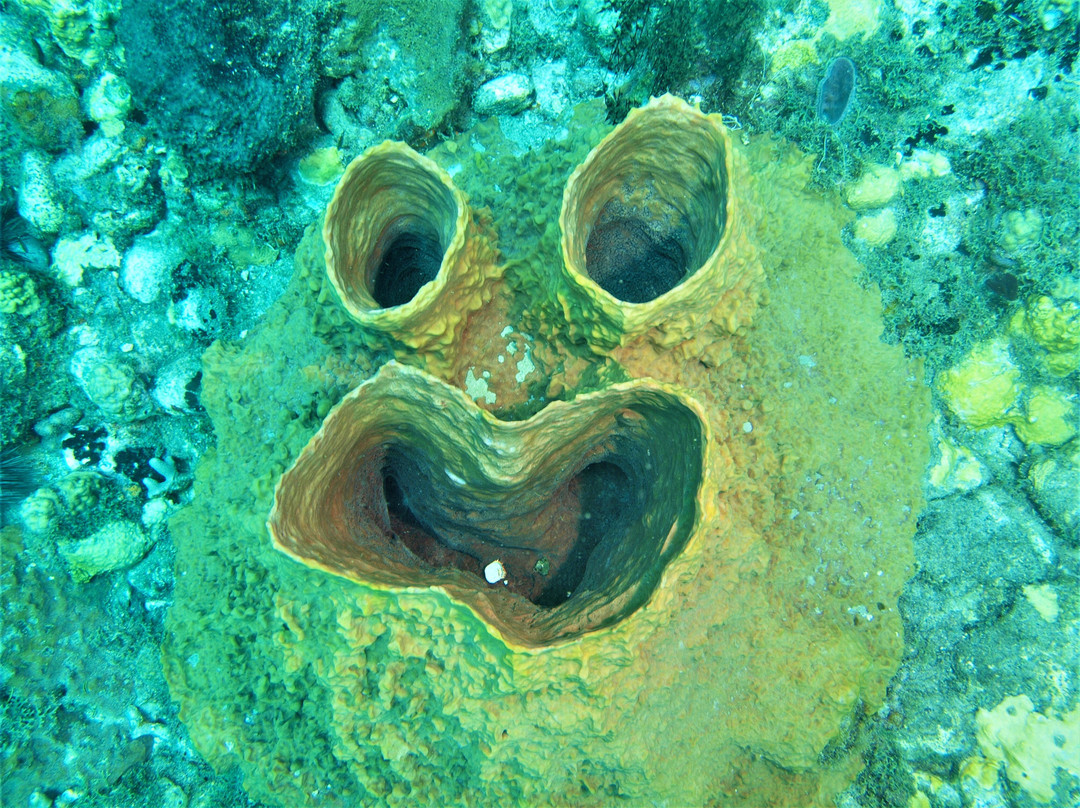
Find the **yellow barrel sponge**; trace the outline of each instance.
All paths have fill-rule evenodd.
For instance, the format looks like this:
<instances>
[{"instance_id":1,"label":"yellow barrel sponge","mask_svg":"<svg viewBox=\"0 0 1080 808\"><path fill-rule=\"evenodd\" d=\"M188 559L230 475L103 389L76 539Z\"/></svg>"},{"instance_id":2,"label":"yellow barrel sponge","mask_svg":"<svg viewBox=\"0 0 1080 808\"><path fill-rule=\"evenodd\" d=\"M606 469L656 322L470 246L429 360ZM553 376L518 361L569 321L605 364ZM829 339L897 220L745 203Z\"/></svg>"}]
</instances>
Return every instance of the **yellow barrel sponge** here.
<instances>
[{"instance_id":1,"label":"yellow barrel sponge","mask_svg":"<svg viewBox=\"0 0 1080 808\"><path fill-rule=\"evenodd\" d=\"M484 218L470 209L467 199L442 168L403 143L385 142L357 157L345 170L326 212L323 229L328 277L348 314L372 333L383 336L392 348L425 353L431 366L449 364L454 344L459 340L468 314L481 306L491 296L491 280L499 275L492 235L488 234Z\"/></svg>"},{"instance_id":2,"label":"yellow barrel sponge","mask_svg":"<svg viewBox=\"0 0 1080 808\"><path fill-rule=\"evenodd\" d=\"M976 345L961 362L938 376L935 386L951 412L963 423L974 428L1001 426L1011 422L1017 413L1021 391L1019 369L1012 363L1007 342L1001 338Z\"/></svg>"},{"instance_id":3,"label":"yellow barrel sponge","mask_svg":"<svg viewBox=\"0 0 1080 808\"><path fill-rule=\"evenodd\" d=\"M566 289L561 298L568 318L592 322L590 340L610 349L648 331L654 341L669 346L690 338L711 318L733 330L750 319L763 274L749 235L746 205L750 179L719 116L705 115L679 98L665 95L634 111L592 151L566 184L560 221Z\"/></svg>"},{"instance_id":4,"label":"yellow barrel sponge","mask_svg":"<svg viewBox=\"0 0 1080 808\"><path fill-rule=\"evenodd\" d=\"M814 161L773 138L730 139L720 120L670 97L634 113L574 169L588 127L520 157L493 137L482 153L462 147L453 179L492 210L489 232L507 233L505 268L447 175L404 146L377 146L344 174L322 230L311 228L298 249L295 282L241 343L216 342L205 354L202 399L219 438L196 469L194 502L169 523L177 548L176 592L163 650L166 677L196 746L217 767L239 766L251 797L277 805L607 806L612 805L828 806L863 766L846 730L877 710L904 651L898 596L911 570L931 407L919 364L880 340L880 298L857 283L860 269L840 239L851 212L808 189ZM385 335L398 362L389 363L359 335ZM419 290L404 282L427 245L424 256ZM316 326L341 310L331 337Z\"/></svg>"}]
</instances>

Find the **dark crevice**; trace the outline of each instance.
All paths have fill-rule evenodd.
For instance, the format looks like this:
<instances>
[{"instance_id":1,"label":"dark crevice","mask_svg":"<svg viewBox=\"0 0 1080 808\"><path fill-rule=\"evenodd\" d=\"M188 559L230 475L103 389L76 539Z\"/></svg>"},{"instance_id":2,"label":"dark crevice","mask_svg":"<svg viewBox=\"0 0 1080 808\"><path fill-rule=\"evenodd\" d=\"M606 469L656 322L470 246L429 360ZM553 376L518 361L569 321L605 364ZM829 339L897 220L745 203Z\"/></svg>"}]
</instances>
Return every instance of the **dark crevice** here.
<instances>
[{"instance_id":1,"label":"dark crevice","mask_svg":"<svg viewBox=\"0 0 1080 808\"><path fill-rule=\"evenodd\" d=\"M420 228L415 225L408 230L394 233L379 262L373 281L372 296L381 307L399 306L409 302L415 296L422 286L435 278L440 268L444 251L437 235L433 230Z\"/></svg>"},{"instance_id":2,"label":"dark crevice","mask_svg":"<svg viewBox=\"0 0 1080 808\"><path fill-rule=\"evenodd\" d=\"M591 279L607 292L623 302L634 303L647 303L678 285L687 274L688 264L687 252L676 231L662 229L642 216L611 215L609 210L613 203L609 203L601 213L589 236L585 252L586 270Z\"/></svg>"},{"instance_id":3,"label":"dark crevice","mask_svg":"<svg viewBox=\"0 0 1080 808\"><path fill-rule=\"evenodd\" d=\"M419 462L398 448L387 453L382 478L386 512L392 535L426 566L437 569L452 567L483 579L484 566L497 559L507 567L506 587L541 608L550 609L566 603L583 585L590 590L602 588L613 573L612 560L631 524L642 516L646 497L617 462L601 461L589 464L567 481L554 495L555 506L537 521L544 526L531 535L493 535L480 525L486 520L479 515L450 513L434 499L433 488Z\"/></svg>"}]
</instances>

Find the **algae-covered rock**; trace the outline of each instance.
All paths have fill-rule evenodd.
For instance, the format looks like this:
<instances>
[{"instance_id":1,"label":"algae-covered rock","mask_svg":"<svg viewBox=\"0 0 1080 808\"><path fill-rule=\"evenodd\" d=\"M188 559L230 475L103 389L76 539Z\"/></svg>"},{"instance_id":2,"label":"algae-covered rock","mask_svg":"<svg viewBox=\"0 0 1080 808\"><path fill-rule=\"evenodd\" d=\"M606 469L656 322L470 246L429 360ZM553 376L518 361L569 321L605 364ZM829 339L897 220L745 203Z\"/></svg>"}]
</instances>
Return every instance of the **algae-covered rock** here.
<instances>
[{"instance_id":1,"label":"algae-covered rock","mask_svg":"<svg viewBox=\"0 0 1080 808\"><path fill-rule=\"evenodd\" d=\"M1072 296L1064 296L1060 301L1044 295L1031 298L1024 309L1015 316L1011 325L1016 332L1028 336L1046 351L1043 361L1050 372L1059 376L1066 376L1080 369L1080 296L1074 292Z\"/></svg>"},{"instance_id":2,"label":"algae-covered rock","mask_svg":"<svg viewBox=\"0 0 1080 808\"><path fill-rule=\"evenodd\" d=\"M45 534L51 531L57 523L61 510L61 503L59 495L53 490L46 488L37 490L20 503L20 517L26 529L33 533Z\"/></svg>"},{"instance_id":3,"label":"algae-covered rock","mask_svg":"<svg viewBox=\"0 0 1080 808\"><path fill-rule=\"evenodd\" d=\"M117 0L17 0L20 4L37 11L44 17L55 41L67 56L77 60L87 67L93 67L103 61L109 53L114 42L111 26L113 20L119 15L121 3Z\"/></svg>"},{"instance_id":4,"label":"algae-covered rock","mask_svg":"<svg viewBox=\"0 0 1080 808\"><path fill-rule=\"evenodd\" d=\"M13 122L32 145L48 149L59 149L77 140L82 133L78 98L70 81L60 73L48 69L40 64L36 47L15 23L7 18L0 18L0 103L6 120Z\"/></svg>"},{"instance_id":5,"label":"algae-covered rock","mask_svg":"<svg viewBox=\"0 0 1080 808\"><path fill-rule=\"evenodd\" d=\"M1064 535L1080 536L1080 497L1076 496L1080 488L1080 443L1074 441L1055 453L1044 456L1030 465L1027 470L1027 476L1032 488L1032 498L1045 518Z\"/></svg>"},{"instance_id":6,"label":"algae-covered rock","mask_svg":"<svg viewBox=\"0 0 1080 808\"><path fill-rule=\"evenodd\" d=\"M14 269L0 270L0 314L17 315L24 317L28 317L38 312L43 307L43 301L36 284L29 273Z\"/></svg>"},{"instance_id":7,"label":"algae-covered rock","mask_svg":"<svg viewBox=\"0 0 1080 808\"><path fill-rule=\"evenodd\" d=\"M116 521L107 524L88 538L60 546L59 551L66 561L72 578L77 582L87 582L99 574L129 567L141 559L153 545L153 539L135 523L124 521Z\"/></svg>"},{"instance_id":8,"label":"algae-covered rock","mask_svg":"<svg viewBox=\"0 0 1080 808\"><path fill-rule=\"evenodd\" d=\"M731 141L717 119L663 98L616 130L586 158L582 142L550 144L519 161L490 123L432 155L454 184L398 146L346 173L324 230L313 226L298 249L294 283L242 343L217 343L205 354L202 398L219 438L196 470L195 501L169 523L177 544L177 586L163 654L167 677L195 743L216 767L240 766L252 797L281 805L316 805L331 793L344 804L695 805L829 805L862 763L840 740L850 722L876 710L903 651L897 596L910 570L930 407L918 365L879 341L879 300L856 283L859 268L838 237L850 214L806 190L813 162L775 140ZM414 244L390 265L370 257L416 225L435 245L421 257L437 276L454 247L461 210L454 187L491 209L490 233L500 235L498 257L455 252L460 283L482 292L456 310L415 283L401 299L363 306L381 271L411 268ZM403 225L350 187L401 188ZM629 277L646 300L629 302L618 283ZM350 185L377 168L380 182Z\"/></svg>"},{"instance_id":9,"label":"algae-covered rock","mask_svg":"<svg viewBox=\"0 0 1080 808\"><path fill-rule=\"evenodd\" d=\"M132 99L130 89L124 79L110 71L105 71L89 89L85 97L86 110L91 118L101 124L102 130L107 137L114 137L122 133L125 125L124 120L132 107Z\"/></svg>"},{"instance_id":10,"label":"algae-covered rock","mask_svg":"<svg viewBox=\"0 0 1080 808\"><path fill-rule=\"evenodd\" d=\"M252 170L289 147L304 128L312 125L315 25L312 3L284 4L263 0L237 5L198 0L167 6L153 0L127 0L116 29L126 54L127 74L133 97L172 146L183 149L192 172L199 177Z\"/></svg>"},{"instance_id":11,"label":"algae-covered rock","mask_svg":"<svg viewBox=\"0 0 1080 808\"><path fill-rule=\"evenodd\" d=\"M1018 414L1021 394L1020 371L1012 361L1006 339L997 339L976 346L959 364L941 374L935 383L949 409L965 424L977 428L1005 425Z\"/></svg>"},{"instance_id":12,"label":"algae-covered rock","mask_svg":"<svg viewBox=\"0 0 1080 808\"><path fill-rule=\"evenodd\" d=\"M979 746L985 756L1004 770L1008 778L1040 804L1049 804L1054 798L1054 784L1059 770L1067 776L1080 777L1080 709L1057 715L1035 710L1033 702L1026 694L1006 698L992 709L980 709L976 716Z\"/></svg>"},{"instance_id":13,"label":"algae-covered rock","mask_svg":"<svg viewBox=\"0 0 1080 808\"><path fill-rule=\"evenodd\" d=\"M54 247L52 269L65 285L75 287L81 285L85 271L93 269L117 269L121 263L121 258L112 241L93 232L87 232L77 237L62 237Z\"/></svg>"},{"instance_id":14,"label":"algae-covered rock","mask_svg":"<svg viewBox=\"0 0 1080 808\"><path fill-rule=\"evenodd\" d=\"M153 405L145 386L132 367L124 360L97 348L84 348L75 353L71 361L71 372L93 404L100 408L107 417L124 422L136 421L148 417L152 411Z\"/></svg>"},{"instance_id":15,"label":"algae-covered rock","mask_svg":"<svg viewBox=\"0 0 1080 808\"><path fill-rule=\"evenodd\" d=\"M437 129L461 100L467 62L467 47L463 33L468 23L463 17L470 5L460 0L403 0L394 6L372 0L350 0L327 8L326 34L319 39L318 59L325 74L344 79L333 96L351 122L374 131L378 136L406 140Z\"/></svg>"},{"instance_id":16,"label":"algae-covered rock","mask_svg":"<svg viewBox=\"0 0 1080 808\"><path fill-rule=\"evenodd\" d=\"M18 190L18 206L19 214L43 233L55 233L60 229L64 216L64 209L60 196L60 192L52 173L48 156L38 151L26 151L22 158L22 180Z\"/></svg>"}]
</instances>

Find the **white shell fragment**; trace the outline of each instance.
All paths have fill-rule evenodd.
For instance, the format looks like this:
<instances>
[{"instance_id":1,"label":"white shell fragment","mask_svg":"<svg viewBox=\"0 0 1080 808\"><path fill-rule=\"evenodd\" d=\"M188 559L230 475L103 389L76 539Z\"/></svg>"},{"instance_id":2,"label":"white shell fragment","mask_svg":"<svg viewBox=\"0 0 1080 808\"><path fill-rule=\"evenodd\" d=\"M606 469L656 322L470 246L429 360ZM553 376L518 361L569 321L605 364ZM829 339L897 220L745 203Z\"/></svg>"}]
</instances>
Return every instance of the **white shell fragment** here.
<instances>
[{"instance_id":1,"label":"white shell fragment","mask_svg":"<svg viewBox=\"0 0 1080 808\"><path fill-rule=\"evenodd\" d=\"M484 570L485 579L490 584L494 584L498 583L506 578L506 571L501 561L495 560L488 564Z\"/></svg>"}]
</instances>

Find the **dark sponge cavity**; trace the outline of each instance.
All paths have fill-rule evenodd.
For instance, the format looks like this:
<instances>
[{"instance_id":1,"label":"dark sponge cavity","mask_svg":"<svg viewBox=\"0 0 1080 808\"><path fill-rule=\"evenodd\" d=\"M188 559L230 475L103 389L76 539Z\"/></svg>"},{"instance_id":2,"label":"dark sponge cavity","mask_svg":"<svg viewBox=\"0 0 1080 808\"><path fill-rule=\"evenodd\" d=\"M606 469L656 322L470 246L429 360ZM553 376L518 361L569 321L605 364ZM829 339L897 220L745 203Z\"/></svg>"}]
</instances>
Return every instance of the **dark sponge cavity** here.
<instances>
[{"instance_id":1,"label":"dark sponge cavity","mask_svg":"<svg viewBox=\"0 0 1080 808\"><path fill-rule=\"evenodd\" d=\"M608 216L608 210L613 207L609 202L590 235L586 248L586 268L589 275L600 287L621 301L629 303L647 303L678 285L686 275L688 264L687 255L679 239L672 232L662 232L643 217L621 216Z\"/></svg>"},{"instance_id":2,"label":"dark sponge cavity","mask_svg":"<svg viewBox=\"0 0 1080 808\"><path fill-rule=\"evenodd\" d=\"M124 11L117 21L117 33L126 51L127 77L136 102L168 142L182 149L197 180L229 173L248 172L291 146L305 126L314 126L313 112L315 19L309 2L285 4L268 0L171 0L125 0Z\"/></svg>"}]
</instances>

